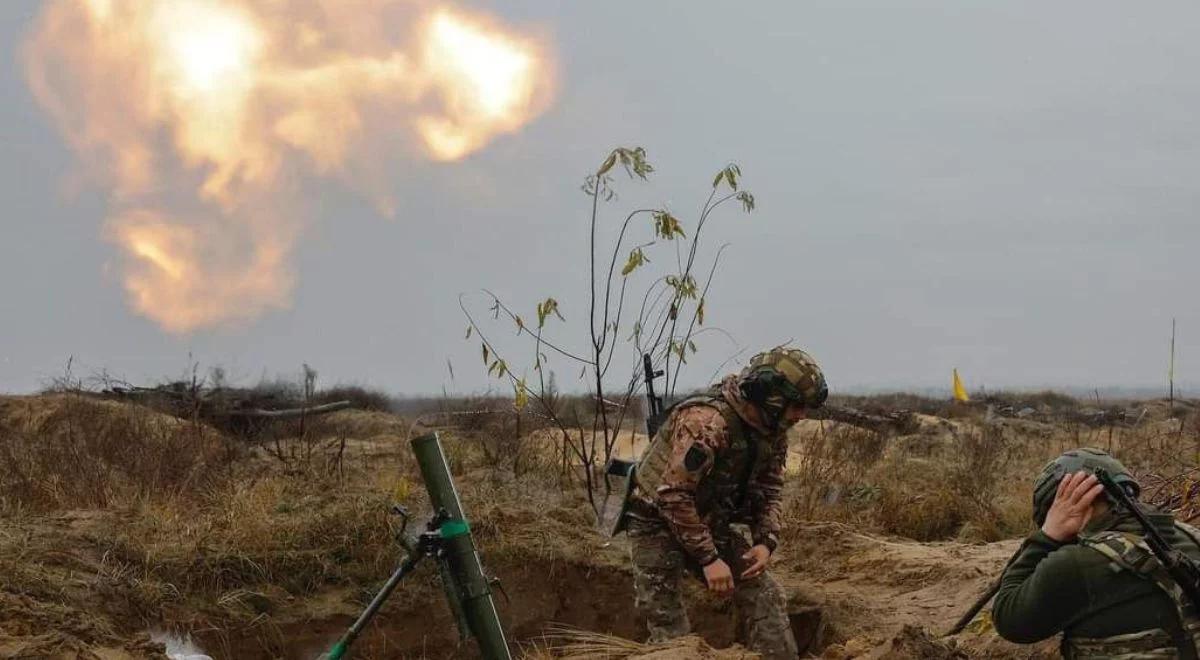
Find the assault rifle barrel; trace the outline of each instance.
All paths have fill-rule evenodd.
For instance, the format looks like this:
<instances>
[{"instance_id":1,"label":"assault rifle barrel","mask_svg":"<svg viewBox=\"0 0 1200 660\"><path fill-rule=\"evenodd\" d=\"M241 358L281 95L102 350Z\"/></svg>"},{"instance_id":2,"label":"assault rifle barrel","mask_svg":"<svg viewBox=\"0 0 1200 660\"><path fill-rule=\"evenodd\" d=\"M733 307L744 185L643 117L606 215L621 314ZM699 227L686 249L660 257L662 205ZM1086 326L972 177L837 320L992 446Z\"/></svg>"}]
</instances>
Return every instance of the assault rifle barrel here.
<instances>
[{"instance_id":1,"label":"assault rifle barrel","mask_svg":"<svg viewBox=\"0 0 1200 660\"><path fill-rule=\"evenodd\" d=\"M646 396L648 407L646 424L648 436L653 438L662 422L663 406L663 400L661 395L657 395L654 388L654 379L664 374L663 370L654 370L651 354L643 353L643 371L646 390Z\"/></svg>"},{"instance_id":2,"label":"assault rifle barrel","mask_svg":"<svg viewBox=\"0 0 1200 660\"><path fill-rule=\"evenodd\" d=\"M1136 502L1113 478L1104 468L1095 468L1094 473L1107 494L1134 516L1143 530L1146 544L1196 610L1200 612L1200 570L1197 565L1179 550L1172 547L1168 542L1139 508Z\"/></svg>"}]
</instances>

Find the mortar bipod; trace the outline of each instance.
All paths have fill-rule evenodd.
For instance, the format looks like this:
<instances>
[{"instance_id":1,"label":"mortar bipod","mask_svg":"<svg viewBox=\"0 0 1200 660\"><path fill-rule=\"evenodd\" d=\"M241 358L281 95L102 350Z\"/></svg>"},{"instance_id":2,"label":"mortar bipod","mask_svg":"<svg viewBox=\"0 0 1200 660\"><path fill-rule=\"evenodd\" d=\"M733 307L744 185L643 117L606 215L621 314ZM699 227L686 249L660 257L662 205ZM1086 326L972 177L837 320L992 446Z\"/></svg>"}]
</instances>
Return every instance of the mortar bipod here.
<instances>
[{"instance_id":1,"label":"mortar bipod","mask_svg":"<svg viewBox=\"0 0 1200 660\"><path fill-rule=\"evenodd\" d=\"M485 575L468 523L437 434L431 433L412 440L412 447L435 514L426 527L426 531L413 542L403 533L409 518L406 509L397 505L392 511L404 518L398 540L409 551L406 559L342 638L325 657L329 660L340 660L403 577L425 556L436 558L447 600L463 638L474 637L483 660L512 660L507 640L492 598L492 588L497 582Z\"/></svg>"},{"instance_id":2,"label":"mortar bipod","mask_svg":"<svg viewBox=\"0 0 1200 660\"><path fill-rule=\"evenodd\" d=\"M425 531L412 540L405 534L410 517L405 507L395 505L391 511L402 518L401 527L395 538L408 552L405 560L390 577L358 618L326 655L322 656L324 660L339 660L344 657L349 648L365 628L403 578L412 571L420 560L428 556L437 557L441 551L443 542L442 525L451 519L445 510L439 510L427 523Z\"/></svg>"}]
</instances>

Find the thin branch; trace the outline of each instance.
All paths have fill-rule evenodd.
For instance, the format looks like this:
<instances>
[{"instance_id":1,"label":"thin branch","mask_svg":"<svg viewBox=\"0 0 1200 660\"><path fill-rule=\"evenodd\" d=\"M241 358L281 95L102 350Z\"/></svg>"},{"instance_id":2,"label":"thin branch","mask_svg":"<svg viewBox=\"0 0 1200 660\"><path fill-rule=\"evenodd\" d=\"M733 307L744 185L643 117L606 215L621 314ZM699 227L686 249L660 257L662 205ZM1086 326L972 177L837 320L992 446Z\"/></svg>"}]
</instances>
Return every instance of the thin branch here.
<instances>
[{"instance_id":1,"label":"thin branch","mask_svg":"<svg viewBox=\"0 0 1200 660\"><path fill-rule=\"evenodd\" d=\"M710 383L715 382L718 377L728 364L739 358L747 349L743 347L738 347L738 350L720 363L708 380Z\"/></svg>"},{"instance_id":2,"label":"thin branch","mask_svg":"<svg viewBox=\"0 0 1200 660\"><path fill-rule=\"evenodd\" d=\"M615 264L618 258L624 238L631 220L638 215L644 213L653 213L654 209L639 209L630 213L623 222L619 233L617 242L613 249L610 264L606 281L604 307L604 326L606 331L608 325L611 288L613 275L615 268ZM646 247L653 245L653 241L642 245L637 247ZM603 348L603 340L600 348Z\"/></svg>"},{"instance_id":3,"label":"thin branch","mask_svg":"<svg viewBox=\"0 0 1200 660\"><path fill-rule=\"evenodd\" d=\"M636 322L638 331L635 335L635 344L639 354L645 352L642 347L642 336L652 334L653 330L653 326L647 326L645 322L650 316L647 312L647 306L650 296L658 285L665 284L665 276L657 279L648 287L641 304ZM668 286L660 289L655 299L650 305L650 312L657 306L659 301L669 288Z\"/></svg>"},{"instance_id":4,"label":"thin branch","mask_svg":"<svg viewBox=\"0 0 1200 660\"><path fill-rule=\"evenodd\" d=\"M590 297L589 301L590 315L590 328L593 346L598 351L595 327L596 303L596 274L595 270L596 252L596 229L598 210L599 186L595 186L592 195L592 206L590 222L589 256L590 276L589 280L590 286Z\"/></svg>"},{"instance_id":5,"label":"thin branch","mask_svg":"<svg viewBox=\"0 0 1200 660\"><path fill-rule=\"evenodd\" d=\"M539 342L559 354L584 364L592 364L589 360L572 353L543 338ZM483 293L490 297L500 310L504 312L513 322L517 323L517 315L508 307L494 293L487 289L480 289ZM468 293L460 293L459 298L459 304L465 315L469 318L476 331L480 331L480 327L476 324L467 312L463 300ZM536 340L537 336L522 323L518 323L518 335L527 334Z\"/></svg>"},{"instance_id":6,"label":"thin branch","mask_svg":"<svg viewBox=\"0 0 1200 660\"><path fill-rule=\"evenodd\" d=\"M603 369L603 373L607 373L617 347L617 334L621 317L623 314L623 307L628 281L628 277L623 277L616 312L616 318L613 323L613 339L612 343L609 347L609 352ZM653 245L655 242L649 242L635 247L634 249L644 248Z\"/></svg>"},{"instance_id":7,"label":"thin branch","mask_svg":"<svg viewBox=\"0 0 1200 660\"><path fill-rule=\"evenodd\" d=\"M729 247L730 243L725 243L720 246L713 260L711 268L700 297L700 301L704 301L707 295L717 268L719 264L722 253ZM698 303L696 307L693 311L692 317L686 331L681 340L686 350L687 342L691 340L692 334L700 313L700 306ZM671 383L668 393L674 393L681 369L676 369L675 378Z\"/></svg>"},{"instance_id":8,"label":"thin branch","mask_svg":"<svg viewBox=\"0 0 1200 660\"><path fill-rule=\"evenodd\" d=\"M680 283L687 281L695 262L695 257L698 249L700 235L712 212L717 208L737 196L736 191L718 199L715 203L711 202L716 193L715 187L709 197L693 235L686 268L680 275ZM675 338L675 333L678 323L678 312L671 324L668 346L674 344ZM664 365L665 382L673 382L670 370L670 350L667 355ZM682 294L677 292L677 305L682 302ZM683 359L682 354L678 360L682 365Z\"/></svg>"},{"instance_id":9,"label":"thin branch","mask_svg":"<svg viewBox=\"0 0 1200 660\"><path fill-rule=\"evenodd\" d=\"M506 375L512 383L514 388L519 387L519 382L511 370L507 368L507 361L502 358L500 353L488 339L484 332L466 309L462 302L460 294L460 308L468 319L470 326L473 328L483 344L494 357L505 364L504 375Z\"/></svg>"}]
</instances>

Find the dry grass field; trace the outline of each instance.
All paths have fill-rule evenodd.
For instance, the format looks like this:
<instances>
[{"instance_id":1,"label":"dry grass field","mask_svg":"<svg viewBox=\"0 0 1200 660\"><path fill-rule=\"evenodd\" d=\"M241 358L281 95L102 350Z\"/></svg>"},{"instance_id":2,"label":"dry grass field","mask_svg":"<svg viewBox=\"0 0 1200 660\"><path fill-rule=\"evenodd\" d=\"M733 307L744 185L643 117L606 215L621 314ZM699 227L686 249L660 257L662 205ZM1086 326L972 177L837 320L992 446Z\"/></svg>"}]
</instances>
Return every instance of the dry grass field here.
<instances>
[{"instance_id":1,"label":"dry grass field","mask_svg":"<svg viewBox=\"0 0 1200 660\"><path fill-rule=\"evenodd\" d=\"M130 403L77 393L0 398L0 657L81 659L166 658L167 643L185 639L215 658L315 658L336 639L401 559L392 504L404 504L422 522L425 494L407 441L412 431L439 429L486 567L504 584L498 603L506 628L528 658L752 658L737 642L729 604L692 588L692 620L699 636L661 647L648 646L636 617L625 540L601 537L576 475L563 465L556 433L506 411L455 420L442 415L414 425L412 416L350 409L311 420L301 432L285 425L246 438ZM1144 479L1149 496L1191 516L1200 433L1192 405L1179 402L1113 402L1107 407L1138 411L1106 423L1087 423L1087 404L1054 394L1004 404L954 406L909 396L842 400L864 410L910 410L907 432L882 434L835 422L804 421L793 430L787 496L788 530L773 567L788 591L794 620L811 656L830 658L1047 658L1055 646L1015 647L997 638L984 615L954 638L941 636L995 576L1029 528L1030 483L1044 462L1065 449L1088 444L1112 450ZM458 638L433 567L425 566L401 585L355 649L357 658L471 658ZM636 453L645 438L631 430L621 440L622 453Z\"/></svg>"}]
</instances>

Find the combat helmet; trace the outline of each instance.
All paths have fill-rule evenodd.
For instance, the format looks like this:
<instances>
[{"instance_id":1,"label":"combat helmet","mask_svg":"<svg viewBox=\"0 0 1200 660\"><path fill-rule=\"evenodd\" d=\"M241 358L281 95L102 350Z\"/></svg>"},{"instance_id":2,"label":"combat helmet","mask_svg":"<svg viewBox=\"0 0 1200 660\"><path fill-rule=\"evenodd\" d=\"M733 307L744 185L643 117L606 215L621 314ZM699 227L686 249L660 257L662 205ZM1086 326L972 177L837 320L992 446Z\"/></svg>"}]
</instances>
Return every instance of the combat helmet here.
<instances>
[{"instance_id":1,"label":"combat helmet","mask_svg":"<svg viewBox=\"0 0 1200 660\"><path fill-rule=\"evenodd\" d=\"M1068 451L1046 464L1041 473L1035 481L1033 495L1033 520L1039 527L1044 523L1048 512L1054 501L1059 483L1067 475L1081 471L1090 472L1097 468L1104 468L1112 477L1114 481L1129 493L1131 497L1136 499L1140 492L1140 486L1132 475L1121 462L1101 449L1084 447Z\"/></svg>"},{"instance_id":2,"label":"combat helmet","mask_svg":"<svg viewBox=\"0 0 1200 660\"><path fill-rule=\"evenodd\" d=\"M738 385L743 397L764 410L776 425L789 405L799 403L809 409L821 407L828 395L828 389L824 375L814 359L804 351L792 348L778 347L754 356L739 375Z\"/></svg>"}]
</instances>

